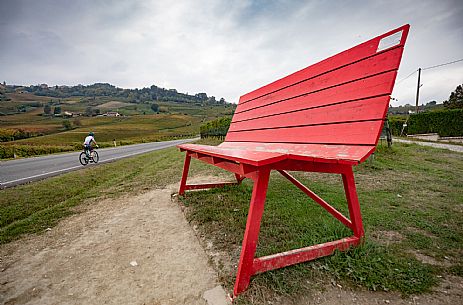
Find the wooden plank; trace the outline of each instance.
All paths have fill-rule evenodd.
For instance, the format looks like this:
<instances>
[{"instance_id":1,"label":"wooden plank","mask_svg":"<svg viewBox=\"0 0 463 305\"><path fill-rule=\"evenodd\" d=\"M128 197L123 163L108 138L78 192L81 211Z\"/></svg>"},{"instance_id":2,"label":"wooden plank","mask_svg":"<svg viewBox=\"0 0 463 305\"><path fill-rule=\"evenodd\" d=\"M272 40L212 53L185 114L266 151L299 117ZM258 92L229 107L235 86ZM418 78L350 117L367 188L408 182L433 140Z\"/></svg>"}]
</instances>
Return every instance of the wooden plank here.
<instances>
[{"instance_id":1,"label":"wooden plank","mask_svg":"<svg viewBox=\"0 0 463 305\"><path fill-rule=\"evenodd\" d=\"M295 111L305 109L312 107L318 107L335 103L372 97L377 96L390 94L392 90L394 80L397 72L393 71L387 73L356 81L321 91L276 103L270 104L243 112L234 114L232 122L236 122L265 116L283 112L282 109L286 112Z\"/></svg>"},{"instance_id":2,"label":"wooden plank","mask_svg":"<svg viewBox=\"0 0 463 305\"><path fill-rule=\"evenodd\" d=\"M388 71L397 70L401 59L403 49L395 49L386 53L382 53L370 58L322 75L318 77L301 82L256 99L246 103L239 103L235 112L238 113L286 99L336 86L352 81L371 76Z\"/></svg>"},{"instance_id":3,"label":"wooden plank","mask_svg":"<svg viewBox=\"0 0 463 305\"><path fill-rule=\"evenodd\" d=\"M338 240L315 245L303 248L288 251L254 259L253 264L253 274L260 273L308 261L321 257L333 254L335 250L344 251L350 248L349 247L358 245L361 240L357 237L353 236Z\"/></svg>"},{"instance_id":4,"label":"wooden plank","mask_svg":"<svg viewBox=\"0 0 463 305\"><path fill-rule=\"evenodd\" d=\"M203 189L216 188L235 185L238 183L236 182L224 182L222 183L213 183L195 184L188 184L185 186L185 190L194 190Z\"/></svg>"},{"instance_id":5,"label":"wooden plank","mask_svg":"<svg viewBox=\"0 0 463 305\"><path fill-rule=\"evenodd\" d=\"M201 159L201 156L207 155L211 157L216 157L257 166L261 166L282 160L286 158L286 155L276 152L250 151L235 149L229 149L220 147L192 144L184 144L176 146L185 150L194 152L199 156L195 156L196 158ZM213 164L213 160L214 159L210 158L210 162L208 158L203 158L206 162Z\"/></svg>"},{"instance_id":6,"label":"wooden plank","mask_svg":"<svg viewBox=\"0 0 463 305\"><path fill-rule=\"evenodd\" d=\"M243 130L268 129L286 127L336 123L341 122L346 122L370 120L383 119L386 110L388 106L389 96L380 97L333 105L320 108L315 108L282 114L278 114L271 116L233 123L230 125L229 132L233 132Z\"/></svg>"},{"instance_id":7,"label":"wooden plank","mask_svg":"<svg viewBox=\"0 0 463 305\"><path fill-rule=\"evenodd\" d=\"M344 144L367 145L375 145L382 127L383 121L368 121L364 122L358 122L310 126L271 129L231 132L227 132L226 141L272 142L291 143L307 143L330 144Z\"/></svg>"},{"instance_id":8,"label":"wooden plank","mask_svg":"<svg viewBox=\"0 0 463 305\"><path fill-rule=\"evenodd\" d=\"M407 24L356 46L352 48L330 57L322 61L280 79L244 95L240 99L240 103L248 101L272 92L277 88L282 88L290 85L302 79L315 76L322 73L338 68L342 66L365 58L373 55L377 53L379 42L384 38L399 32L403 31L400 43L396 48L402 48L408 35L409 25ZM387 52L392 49L387 50L382 51Z\"/></svg>"}]
</instances>

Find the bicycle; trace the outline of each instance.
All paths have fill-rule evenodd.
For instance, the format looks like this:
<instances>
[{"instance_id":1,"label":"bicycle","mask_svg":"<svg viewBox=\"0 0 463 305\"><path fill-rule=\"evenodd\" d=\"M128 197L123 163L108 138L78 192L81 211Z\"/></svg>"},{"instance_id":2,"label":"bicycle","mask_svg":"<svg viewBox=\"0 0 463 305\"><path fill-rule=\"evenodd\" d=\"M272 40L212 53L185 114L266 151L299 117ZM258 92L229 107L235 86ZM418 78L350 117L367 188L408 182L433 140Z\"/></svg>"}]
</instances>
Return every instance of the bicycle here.
<instances>
[{"instance_id":1,"label":"bicycle","mask_svg":"<svg viewBox=\"0 0 463 305\"><path fill-rule=\"evenodd\" d=\"M93 148L93 150L89 150L84 148L84 151L79 155L79 159L80 163L84 166L88 164L89 162L92 163L98 163L99 159L99 156L97 151L96 150L97 147Z\"/></svg>"}]
</instances>

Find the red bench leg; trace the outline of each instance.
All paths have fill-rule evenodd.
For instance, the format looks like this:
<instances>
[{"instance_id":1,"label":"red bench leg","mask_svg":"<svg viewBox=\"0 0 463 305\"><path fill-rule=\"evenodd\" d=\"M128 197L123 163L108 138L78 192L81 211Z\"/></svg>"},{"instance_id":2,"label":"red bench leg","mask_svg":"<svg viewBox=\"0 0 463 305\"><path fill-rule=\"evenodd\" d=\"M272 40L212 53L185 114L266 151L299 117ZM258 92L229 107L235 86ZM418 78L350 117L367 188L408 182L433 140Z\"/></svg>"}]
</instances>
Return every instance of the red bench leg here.
<instances>
[{"instance_id":1,"label":"red bench leg","mask_svg":"<svg viewBox=\"0 0 463 305\"><path fill-rule=\"evenodd\" d=\"M241 184L241 183L244 179L245 177L238 174L235 174L236 180L237 180L237 184Z\"/></svg>"},{"instance_id":2,"label":"red bench leg","mask_svg":"<svg viewBox=\"0 0 463 305\"><path fill-rule=\"evenodd\" d=\"M247 289L249 285L250 278L253 274L253 262L257 244L261 220L264 209L264 207L268 185L270 170L264 170L258 172L257 176L254 181L253 191L249 210L239 263L237 275L234 288L234 294L235 296Z\"/></svg>"},{"instance_id":3,"label":"red bench leg","mask_svg":"<svg viewBox=\"0 0 463 305\"><path fill-rule=\"evenodd\" d=\"M237 182L214 183L204 184L187 184L187 179L190 165L191 161L191 157L192 156L187 153L185 158L183 172L180 184L179 191L179 195L183 196L184 195L186 190L205 189L217 187L222 187L224 186L240 184L245 178L244 176L237 174L235 174L235 179L236 177Z\"/></svg>"},{"instance_id":4,"label":"red bench leg","mask_svg":"<svg viewBox=\"0 0 463 305\"><path fill-rule=\"evenodd\" d=\"M189 168L191 160L191 156L187 153L185 158L183 172L180 184L179 193L179 195L184 195L186 187L186 183L189 170Z\"/></svg>"},{"instance_id":5,"label":"red bench leg","mask_svg":"<svg viewBox=\"0 0 463 305\"><path fill-rule=\"evenodd\" d=\"M355 236L361 239L364 235L364 231L360 207L356 190L355 182L353 172L351 167L347 172L342 174L342 177L348 205L350 217L352 224L352 228Z\"/></svg>"}]
</instances>

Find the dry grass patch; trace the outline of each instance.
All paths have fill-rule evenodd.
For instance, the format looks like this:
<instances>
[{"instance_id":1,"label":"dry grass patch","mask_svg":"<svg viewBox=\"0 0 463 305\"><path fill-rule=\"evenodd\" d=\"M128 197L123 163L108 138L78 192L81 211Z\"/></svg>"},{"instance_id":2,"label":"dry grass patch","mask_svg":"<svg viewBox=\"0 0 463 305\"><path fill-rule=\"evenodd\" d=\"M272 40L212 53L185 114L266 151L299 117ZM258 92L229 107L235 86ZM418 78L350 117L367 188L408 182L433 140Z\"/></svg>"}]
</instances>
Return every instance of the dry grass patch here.
<instances>
[{"instance_id":1,"label":"dry grass patch","mask_svg":"<svg viewBox=\"0 0 463 305\"><path fill-rule=\"evenodd\" d=\"M118 101L110 101L105 103L97 106L95 107L97 108L106 110L111 109L121 108L129 106L133 106L134 104L127 103Z\"/></svg>"}]
</instances>

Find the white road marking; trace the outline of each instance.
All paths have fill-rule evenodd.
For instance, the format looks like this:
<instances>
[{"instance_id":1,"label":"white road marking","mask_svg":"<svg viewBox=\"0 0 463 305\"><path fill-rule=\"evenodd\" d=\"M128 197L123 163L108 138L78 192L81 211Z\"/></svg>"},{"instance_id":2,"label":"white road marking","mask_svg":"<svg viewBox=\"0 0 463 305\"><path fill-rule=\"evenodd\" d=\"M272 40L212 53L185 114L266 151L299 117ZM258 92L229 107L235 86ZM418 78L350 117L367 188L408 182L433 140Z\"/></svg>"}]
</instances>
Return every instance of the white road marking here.
<instances>
[{"instance_id":1,"label":"white road marking","mask_svg":"<svg viewBox=\"0 0 463 305\"><path fill-rule=\"evenodd\" d=\"M32 179L43 176L48 175L65 171L70 170L81 167L83 166L75 166L73 167L67 168L45 173L31 176L14 180L3 182L2 185L9 184L17 182L24 180L27 180Z\"/></svg>"}]
</instances>

